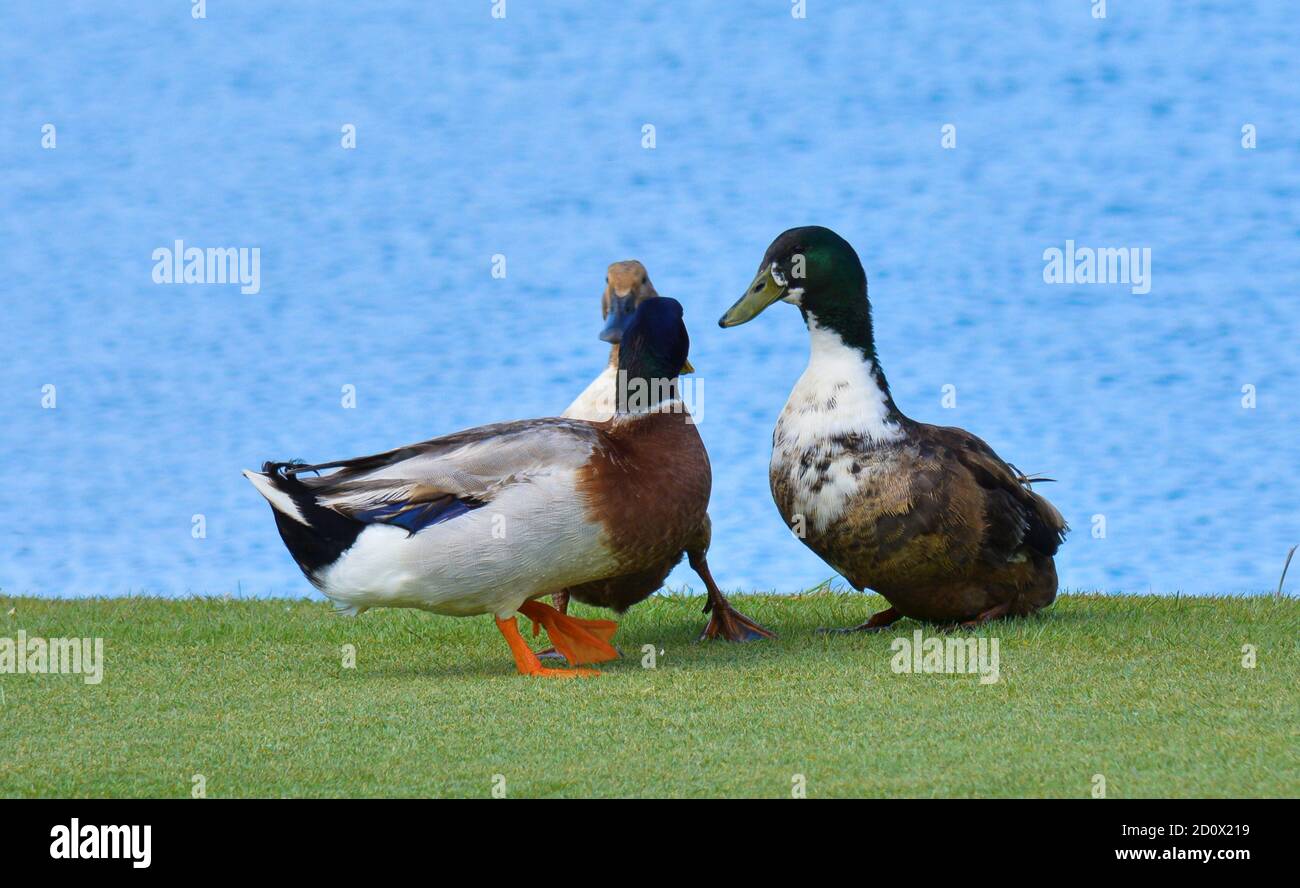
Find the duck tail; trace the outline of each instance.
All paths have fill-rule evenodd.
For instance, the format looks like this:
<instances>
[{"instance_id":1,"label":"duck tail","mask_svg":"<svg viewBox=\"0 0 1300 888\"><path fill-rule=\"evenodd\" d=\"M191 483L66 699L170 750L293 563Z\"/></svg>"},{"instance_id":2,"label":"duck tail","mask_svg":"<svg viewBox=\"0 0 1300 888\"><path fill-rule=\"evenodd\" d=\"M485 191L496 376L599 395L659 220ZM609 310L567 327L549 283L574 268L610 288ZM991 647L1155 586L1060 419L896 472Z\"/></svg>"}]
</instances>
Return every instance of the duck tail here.
<instances>
[{"instance_id":1,"label":"duck tail","mask_svg":"<svg viewBox=\"0 0 1300 888\"><path fill-rule=\"evenodd\" d=\"M354 542L364 528L364 524L320 504L309 487L296 477L297 463L269 461L263 464L261 473L246 469L243 473L271 505L282 540L306 577L316 585L316 571L335 562Z\"/></svg>"},{"instance_id":2,"label":"duck tail","mask_svg":"<svg viewBox=\"0 0 1300 888\"><path fill-rule=\"evenodd\" d=\"M266 499L276 513L308 526L311 526L304 514L303 506L309 506L315 502L313 497L310 503L300 503L302 484L284 473L284 469L289 468L292 464L267 461L263 464L261 473L244 469L243 474Z\"/></svg>"}]
</instances>

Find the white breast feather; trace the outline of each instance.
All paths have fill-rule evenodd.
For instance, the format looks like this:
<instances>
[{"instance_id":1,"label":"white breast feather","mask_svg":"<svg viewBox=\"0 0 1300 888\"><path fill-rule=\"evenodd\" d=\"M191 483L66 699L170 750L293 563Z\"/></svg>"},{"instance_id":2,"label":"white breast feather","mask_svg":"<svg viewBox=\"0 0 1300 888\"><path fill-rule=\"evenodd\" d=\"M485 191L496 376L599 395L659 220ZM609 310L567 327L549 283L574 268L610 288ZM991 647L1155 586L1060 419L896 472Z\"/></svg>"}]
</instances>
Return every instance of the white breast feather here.
<instances>
[{"instance_id":1,"label":"white breast feather","mask_svg":"<svg viewBox=\"0 0 1300 888\"><path fill-rule=\"evenodd\" d=\"M831 443L836 437L857 433L865 444L887 444L903 438L902 429L890 419L886 397L859 350L847 347L836 332L820 327L810 317L809 326L811 349L809 364L794 387L776 426L770 471L775 478L786 472L794 485L794 515L802 515L816 531L823 531L841 515L847 502L873 471L879 471L883 462L850 453ZM856 459L860 471L855 475L851 470ZM824 471L819 465L829 459L829 464ZM814 493L813 486L820 480L820 488ZM806 469L803 464L805 456L809 457Z\"/></svg>"},{"instance_id":2,"label":"white breast feather","mask_svg":"<svg viewBox=\"0 0 1300 888\"><path fill-rule=\"evenodd\" d=\"M562 417L601 422L608 420L614 415L616 406L617 367L609 364L569 406L563 413Z\"/></svg>"}]
</instances>

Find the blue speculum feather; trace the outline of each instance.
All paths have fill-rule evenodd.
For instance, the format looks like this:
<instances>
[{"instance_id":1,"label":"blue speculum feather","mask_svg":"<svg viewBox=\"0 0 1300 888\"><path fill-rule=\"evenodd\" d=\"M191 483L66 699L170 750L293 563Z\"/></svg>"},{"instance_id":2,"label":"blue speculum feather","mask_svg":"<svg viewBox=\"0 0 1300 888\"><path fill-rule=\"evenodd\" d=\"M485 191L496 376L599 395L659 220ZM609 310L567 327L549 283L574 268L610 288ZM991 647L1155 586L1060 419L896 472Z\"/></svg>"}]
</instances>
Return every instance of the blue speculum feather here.
<instances>
[{"instance_id":1,"label":"blue speculum feather","mask_svg":"<svg viewBox=\"0 0 1300 888\"><path fill-rule=\"evenodd\" d=\"M479 507L481 503L470 502L454 499L437 500L426 504L413 507L404 502L395 502L357 513L355 517L365 523L382 523L400 527L413 534L425 528L457 517Z\"/></svg>"}]
</instances>

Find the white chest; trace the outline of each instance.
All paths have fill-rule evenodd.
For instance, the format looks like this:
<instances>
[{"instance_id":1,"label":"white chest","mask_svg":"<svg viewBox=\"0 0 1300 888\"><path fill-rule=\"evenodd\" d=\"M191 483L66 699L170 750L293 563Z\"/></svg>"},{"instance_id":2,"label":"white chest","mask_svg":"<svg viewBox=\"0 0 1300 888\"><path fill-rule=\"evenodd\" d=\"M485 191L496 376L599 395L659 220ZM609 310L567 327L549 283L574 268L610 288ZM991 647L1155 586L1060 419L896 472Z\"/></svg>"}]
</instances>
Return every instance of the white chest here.
<instances>
[{"instance_id":1,"label":"white chest","mask_svg":"<svg viewBox=\"0 0 1300 888\"><path fill-rule=\"evenodd\" d=\"M617 374L617 367L611 364L605 368L569 406L563 413L562 417L600 422L608 420L614 415L616 406Z\"/></svg>"},{"instance_id":2,"label":"white chest","mask_svg":"<svg viewBox=\"0 0 1300 888\"><path fill-rule=\"evenodd\" d=\"M810 323L811 353L809 364L793 389L775 428L770 473L774 488L782 485L790 496L788 521L800 520L820 532L841 516L848 501L875 472L881 471L885 463L877 449L901 439L904 432L891 415L887 396L877 381L873 369L858 350L847 347L836 333Z\"/></svg>"}]
</instances>

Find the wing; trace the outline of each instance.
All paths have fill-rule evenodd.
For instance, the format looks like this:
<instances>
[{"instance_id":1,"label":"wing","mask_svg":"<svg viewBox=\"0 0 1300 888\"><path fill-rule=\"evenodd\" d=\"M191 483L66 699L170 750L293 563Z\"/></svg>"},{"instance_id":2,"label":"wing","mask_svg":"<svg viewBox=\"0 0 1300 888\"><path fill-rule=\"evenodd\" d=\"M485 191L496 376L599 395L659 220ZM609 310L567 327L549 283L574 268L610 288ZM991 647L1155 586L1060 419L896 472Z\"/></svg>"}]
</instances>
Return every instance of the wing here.
<instances>
[{"instance_id":1,"label":"wing","mask_svg":"<svg viewBox=\"0 0 1300 888\"><path fill-rule=\"evenodd\" d=\"M987 528L982 545L986 559L1003 562L1023 546L1047 556L1055 555L1069 527L1053 505L1030 488L1031 479L1023 475L1001 459L984 441L963 429L952 427L924 426L923 434L942 450L946 450L969 472L984 494Z\"/></svg>"},{"instance_id":2,"label":"wing","mask_svg":"<svg viewBox=\"0 0 1300 888\"><path fill-rule=\"evenodd\" d=\"M503 423L484 426L367 457L311 465L295 464L280 468L305 486L319 505L364 523L393 524L414 533L435 523L451 519L491 502L506 488L546 473L577 470L601 444L600 432L588 422L555 418Z\"/></svg>"}]
</instances>

